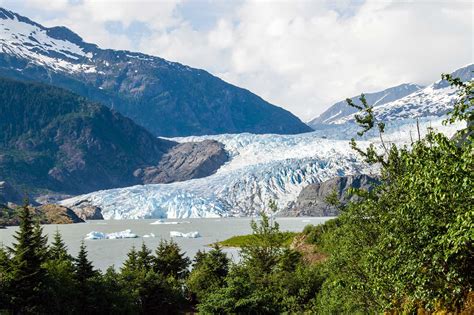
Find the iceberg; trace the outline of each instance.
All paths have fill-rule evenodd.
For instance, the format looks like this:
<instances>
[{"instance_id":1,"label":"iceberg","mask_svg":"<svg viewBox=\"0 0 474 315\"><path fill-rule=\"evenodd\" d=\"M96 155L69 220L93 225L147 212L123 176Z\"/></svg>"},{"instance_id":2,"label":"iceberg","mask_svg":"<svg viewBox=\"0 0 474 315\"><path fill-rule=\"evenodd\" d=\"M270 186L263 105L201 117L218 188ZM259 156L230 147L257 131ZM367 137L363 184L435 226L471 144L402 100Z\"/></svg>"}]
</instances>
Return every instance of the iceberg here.
<instances>
[{"instance_id":1,"label":"iceberg","mask_svg":"<svg viewBox=\"0 0 474 315\"><path fill-rule=\"evenodd\" d=\"M161 224L165 225L169 225L180 224L180 222L173 221L171 222L163 221L165 220L162 219L158 220L149 224L154 225L161 225Z\"/></svg>"},{"instance_id":2,"label":"iceberg","mask_svg":"<svg viewBox=\"0 0 474 315\"><path fill-rule=\"evenodd\" d=\"M176 231L170 231L170 237L175 237L192 238L198 238L202 236L197 231L186 233L184 233Z\"/></svg>"},{"instance_id":3,"label":"iceberg","mask_svg":"<svg viewBox=\"0 0 474 315\"><path fill-rule=\"evenodd\" d=\"M132 233L130 229L128 229L123 231L110 233L106 233L94 231L89 232L84 239L87 240L91 240L110 239L115 239L132 238L136 238L139 236L133 233Z\"/></svg>"}]
</instances>

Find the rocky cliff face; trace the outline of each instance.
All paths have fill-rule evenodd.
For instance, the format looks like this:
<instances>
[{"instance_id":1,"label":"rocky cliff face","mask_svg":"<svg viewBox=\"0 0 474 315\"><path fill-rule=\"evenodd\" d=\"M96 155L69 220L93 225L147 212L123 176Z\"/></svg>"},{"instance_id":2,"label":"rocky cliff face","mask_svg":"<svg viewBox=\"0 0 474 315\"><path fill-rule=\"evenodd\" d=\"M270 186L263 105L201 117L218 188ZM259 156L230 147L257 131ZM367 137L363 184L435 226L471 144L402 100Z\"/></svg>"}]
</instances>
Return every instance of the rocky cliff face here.
<instances>
[{"instance_id":1,"label":"rocky cliff face","mask_svg":"<svg viewBox=\"0 0 474 315\"><path fill-rule=\"evenodd\" d=\"M343 205L357 197L347 195L349 188L360 188L370 190L380 182L376 178L366 175L353 175L333 178L327 181L320 183L311 184L305 187L298 196L296 201L289 205L289 207L280 212L279 215L284 216L333 216L338 215L338 210L334 207L327 204L325 200L331 193L336 192L339 200Z\"/></svg>"},{"instance_id":2,"label":"rocky cliff face","mask_svg":"<svg viewBox=\"0 0 474 315\"><path fill-rule=\"evenodd\" d=\"M89 192L102 189L129 186L147 182L160 183L206 176L216 171L227 160L224 148L214 141L189 144L181 144L163 139L157 138L131 120L104 106L89 102L84 98L62 89L41 84L21 82L0 78L0 155L0 179L31 191L44 190L73 194Z\"/></svg>"},{"instance_id":3,"label":"rocky cliff face","mask_svg":"<svg viewBox=\"0 0 474 315\"><path fill-rule=\"evenodd\" d=\"M307 132L312 130L289 112L271 104L247 90L231 85L203 70L195 69L160 58L139 53L102 49L92 44L86 43L76 34L64 27L47 28L13 12L0 8L0 75L12 78L42 82L68 89L91 100L99 102L120 112L156 135L165 136L176 136L247 132L289 134Z\"/></svg>"}]
</instances>

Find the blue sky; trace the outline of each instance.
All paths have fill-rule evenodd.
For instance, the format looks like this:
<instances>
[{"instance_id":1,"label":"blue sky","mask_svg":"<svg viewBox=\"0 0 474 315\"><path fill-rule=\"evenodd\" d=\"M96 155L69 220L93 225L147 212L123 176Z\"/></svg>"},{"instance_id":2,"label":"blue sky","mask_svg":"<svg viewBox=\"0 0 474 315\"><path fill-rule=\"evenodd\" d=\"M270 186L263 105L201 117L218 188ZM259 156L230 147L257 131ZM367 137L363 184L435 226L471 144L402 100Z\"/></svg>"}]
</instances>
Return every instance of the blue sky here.
<instances>
[{"instance_id":1,"label":"blue sky","mask_svg":"<svg viewBox=\"0 0 474 315\"><path fill-rule=\"evenodd\" d=\"M87 40L105 48L124 49L148 53L195 67L205 69L229 82L251 90L269 101L290 110L304 120L309 120L337 101L365 92L375 91L406 82L428 84L438 79L441 74L473 62L473 2L452 0L382 0L319 0L313 1L287 0L96 0L0 0L0 5L30 18L46 26L65 25Z\"/></svg>"}]
</instances>

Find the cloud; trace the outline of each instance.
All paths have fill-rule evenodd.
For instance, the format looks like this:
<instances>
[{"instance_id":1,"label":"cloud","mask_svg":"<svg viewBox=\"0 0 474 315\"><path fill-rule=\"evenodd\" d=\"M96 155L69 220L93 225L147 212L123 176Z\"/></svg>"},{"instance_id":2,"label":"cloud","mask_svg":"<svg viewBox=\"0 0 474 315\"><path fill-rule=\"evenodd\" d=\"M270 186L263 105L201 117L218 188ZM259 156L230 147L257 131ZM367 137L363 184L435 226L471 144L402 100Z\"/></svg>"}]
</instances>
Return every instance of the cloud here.
<instances>
[{"instance_id":1,"label":"cloud","mask_svg":"<svg viewBox=\"0 0 474 315\"><path fill-rule=\"evenodd\" d=\"M198 3L203 10L197 10L196 2L181 0L153 1L87 0L71 2L64 0L48 0L48 7L40 0L27 0L17 9L35 13L31 18L50 26L59 24L68 26L87 40L105 47L138 50L207 70L234 84L247 88L273 103L289 110L306 120L312 118L336 101L365 92L374 91L405 82L413 82L427 84L439 78L439 74L473 62L473 4L469 1L347 1L241 1L223 6L221 1L202 0ZM128 30L138 22L148 30L139 36ZM121 24L120 31L112 31L110 22Z\"/></svg>"}]
</instances>

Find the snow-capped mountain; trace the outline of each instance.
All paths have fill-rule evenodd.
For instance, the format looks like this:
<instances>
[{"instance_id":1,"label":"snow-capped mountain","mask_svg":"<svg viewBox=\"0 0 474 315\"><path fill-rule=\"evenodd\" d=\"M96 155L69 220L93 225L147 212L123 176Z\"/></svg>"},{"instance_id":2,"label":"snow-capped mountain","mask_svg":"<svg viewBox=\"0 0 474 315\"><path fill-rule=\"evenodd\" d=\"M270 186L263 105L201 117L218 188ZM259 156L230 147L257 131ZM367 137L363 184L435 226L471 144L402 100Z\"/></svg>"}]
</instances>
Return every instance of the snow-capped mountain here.
<instances>
[{"instance_id":1,"label":"snow-capped mountain","mask_svg":"<svg viewBox=\"0 0 474 315\"><path fill-rule=\"evenodd\" d=\"M423 88L423 86L411 83L406 83L377 92L365 94L366 99L370 105L379 106L399 99ZM348 106L346 101L344 100L336 103L320 115L309 122L308 125L317 129L321 125L334 123L336 121L342 118L357 112L355 108ZM351 98L354 103L359 105L361 104L359 99L360 95Z\"/></svg>"},{"instance_id":2,"label":"snow-capped mountain","mask_svg":"<svg viewBox=\"0 0 474 315\"><path fill-rule=\"evenodd\" d=\"M457 97L457 93L455 89L451 88L445 80L440 80L424 88L420 88L409 94L393 101L380 103L376 101L374 102L367 98L369 104L374 105L374 113L377 119L384 121L397 121L407 119L416 119L432 117L440 117L446 114L452 107L453 103ZM452 77L457 77L464 81L474 80L474 64L470 64L457 70L452 73ZM338 115L326 120L326 124L342 124L354 122L354 112L344 116ZM318 129L316 124L311 125Z\"/></svg>"},{"instance_id":3,"label":"snow-capped mountain","mask_svg":"<svg viewBox=\"0 0 474 315\"><path fill-rule=\"evenodd\" d=\"M89 99L111 107L127 116L156 135L163 136L178 136L245 132L291 134L311 131L311 129L288 111L267 102L250 92L227 83L203 70L196 69L160 58L139 53L106 49L84 42L81 37L65 27L45 27L27 18L13 12L0 8L0 75L9 78L41 82L68 89Z\"/></svg>"},{"instance_id":4,"label":"snow-capped mountain","mask_svg":"<svg viewBox=\"0 0 474 315\"><path fill-rule=\"evenodd\" d=\"M337 176L352 174L376 174L377 169L367 166L349 146L348 139L338 140L321 138L318 131L299 135L274 135L232 134L216 136L172 138L176 141L194 141L208 139L214 139L224 144L230 155L230 161L220 168L216 174L204 178L169 184L147 185L100 191L66 200L61 203L68 206L84 202L101 207L105 219L214 217L225 216L245 216L254 215L265 208L270 199L277 200L280 209L285 208L290 202L295 200L302 188L311 183L324 181ZM416 132L416 125L414 121L407 121L399 124L391 123L387 128L391 132L384 138L390 142L407 143L410 138L410 132ZM451 135L458 126L442 126L440 119L436 121L422 121L422 131L429 125ZM377 142L377 138L359 142L363 146L371 142ZM341 131L346 128L340 124Z\"/></svg>"}]
</instances>

